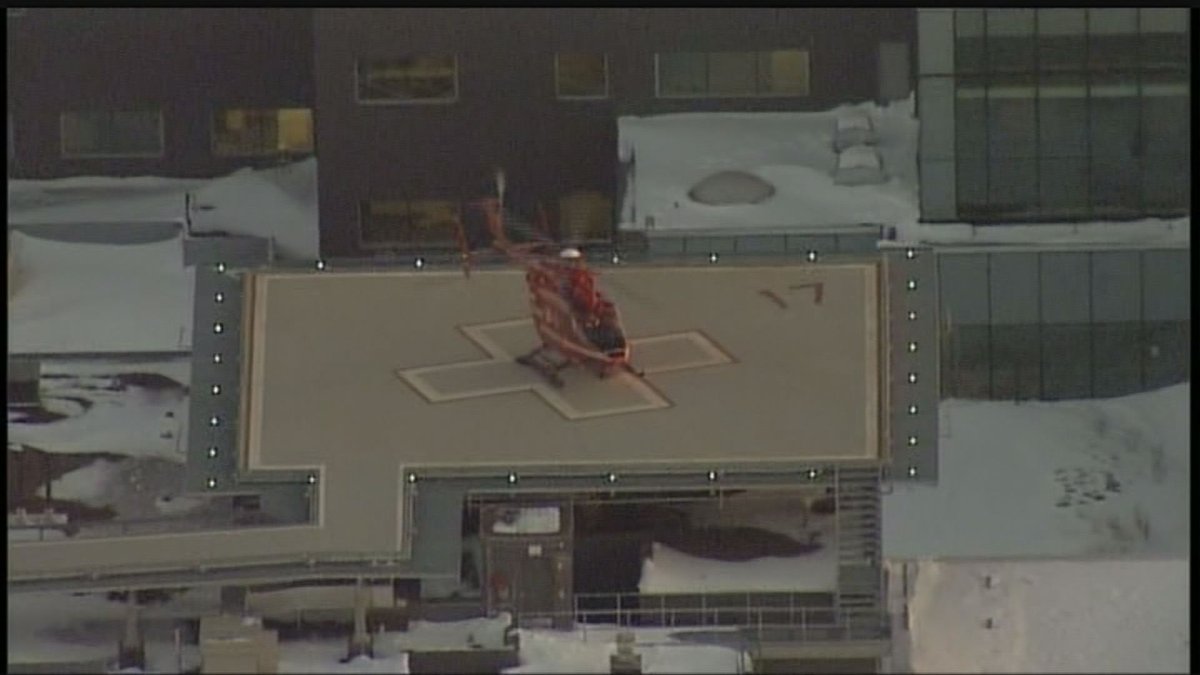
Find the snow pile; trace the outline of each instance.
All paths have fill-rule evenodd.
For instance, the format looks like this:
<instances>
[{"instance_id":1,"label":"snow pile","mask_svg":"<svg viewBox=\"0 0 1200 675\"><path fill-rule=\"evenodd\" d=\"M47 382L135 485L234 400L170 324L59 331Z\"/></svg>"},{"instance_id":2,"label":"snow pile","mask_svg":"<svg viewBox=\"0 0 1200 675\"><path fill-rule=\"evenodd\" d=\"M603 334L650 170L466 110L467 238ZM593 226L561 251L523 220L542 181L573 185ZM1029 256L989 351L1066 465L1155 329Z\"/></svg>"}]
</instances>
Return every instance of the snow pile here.
<instances>
[{"instance_id":1,"label":"snow pile","mask_svg":"<svg viewBox=\"0 0 1200 675\"><path fill-rule=\"evenodd\" d=\"M560 516L559 507L551 506L547 507L526 507L510 510L505 513L511 515L510 519L498 520L493 523L492 532L502 534L553 534L560 531Z\"/></svg>"},{"instance_id":2,"label":"snow pile","mask_svg":"<svg viewBox=\"0 0 1200 675\"><path fill-rule=\"evenodd\" d=\"M106 497L109 491L108 487L120 473L120 462L101 459L63 475L51 482L51 496L55 499L78 501L93 507L102 507L108 504ZM45 494L45 486L38 488L39 494Z\"/></svg>"},{"instance_id":3,"label":"snow pile","mask_svg":"<svg viewBox=\"0 0 1200 675\"><path fill-rule=\"evenodd\" d=\"M148 244L112 245L50 241L11 231L10 239L17 251L16 259L21 281L19 289L9 300L8 353L146 352L190 349L194 269L184 269L182 237Z\"/></svg>"},{"instance_id":4,"label":"snow pile","mask_svg":"<svg viewBox=\"0 0 1200 675\"><path fill-rule=\"evenodd\" d=\"M918 127L911 98L882 107L872 103L841 106L830 111L807 113L686 113L643 117L625 116L619 118L619 157L633 165L620 227L628 230L765 232L804 228L833 228L867 223L891 225L918 221L916 152ZM857 123L852 118L866 118L875 131L878 150L890 177L883 185L839 186L832 180L838 161L833 142L838 121L844 118L843 127ZM759 203L714 207L692 202L686 193L700 181L718 171L741 171L755 175L776 188L774 196Z\"/></svg>"},{"instance_id":5,"label":"snow pile","mask_svg":"<svg viewBox=\"0 0 1200 675\"><path fill-rule=\"evenodd\" d=\"M653 543L651 557L644 561L639 587L642 593L829 591L836 587L836 552L832 544L834 540L834 523L831 515L814 513L810 509L815 499L824 495L823 491L750 491L725 497L719 504L711 501L696 502L685 507L689 522L696 528L756 528L804 543L815 542L825 545L814 552L796 556L771 556L743 561L713 560L686 554L659 543Z\"/></svg>"},{"instance_id":6,"label":"snow pile","mask_svg":"<svg viewBox=\"0 0 1200 675\"><path fill-rule=\"evenodd\" d=\"M754 204L770 198L775 192L774 187L756 175L740 171L721 171L706 178L695 185L688 193L689 198L696 202L711 206L725 206L741 204Z\"/></svg>"},{"instance_id":7,"label":"snow pile","mask_svg":"<svg viewBox=\"0 0 1200 675\"><path fill-rule=\"evenodd\" d=\"M617 627L582 625L572 631L532 630L520 630L520 666L506 669L504 673L610 673L609 656L616 652ZM727 647L678 641L671 629L631 629L636 639L635 652L642 655L643 673L743 673L749 670L749 660L745 655Z\"/></svg>"},{"instance_id":8,"label":"snow pile","mask_svg":"<svg viewBox=\"0 0 1200 675\"><path fill-rule=\"evenodd\" d=\"M878 141L869 117L862 114L847 114L837 117L835 124L835 135L834 140L835 150L839 152L846 148L857 145L872 144Z\"/></svg>"},{"instance_id":9,"label":"snow pile","mask_svg":"<svg viewBox=\"0 0 1200 675\"><path fill-rule=\"evenodd\" d=\"M943 437L939 441L939 478L936 487L900 483L884 500L883 545L887 558L1045 556L1136 554L1187 556L1190 548L1190 383L1183 384L1116 399L1053 402L943 401L941 407Z\"/></svg>"},{"instance_id":10,"label":"snow pile","mask_svg":"<svg viewBox=\"0 0 1200 675\"><path fill-rule=\"evenodd\" d=\"M827 592L835 589L837 580L836 551L833 546L825 546L811 554L786 557L767 556L746 561L730 561L714 560L687 555L656 542L652 548L652 555L643 562L643 569L639 587L640 592L651 594L667 593L776 592Z\"/></svg>"},{"instance_id":11,"label":"snow pile","mask_svg":"<svg viewBox=\"0 0 1200 675\"><path fill-rule=\"evenodd\" d=\"M8 185L8 220L10 224L31 225L51 223L137 222L186 221L189 215L195 232L221 232L274 239L279 257L310 260L318 257L317 160L310 158L295 163L261 170L242 169L226 176L210 179L173 179L154 177L124 177L87 176L48 180L9 180ZM190 214L186 213L186 197L190 192L194 203Z\"/></svg>"},{"instance_id":12,"label":"snow pile","mask_svg":"<svg viewBox=\"0 0 1200 675\"><path fill-rule=\"evenodd\" d=\"M856 145L847 148L839 153L835 178L835 182L840 185L869 185L879 184L887 180L878 152L874 147L866 145Z\"/></svg>"},{"instance_id":13,"label":"snow pile","mask_svg":"<svg viewBox=\"0 0 1200 675\"><path fill-rule=\"evenodd\" d=\"M312 260L319 257L319 235L317 197L317 162L315 158L265 170L243 169L224 177L214 179L194 192L195 207L191 216L194 232L223 232L240 235L250 235L273 239L276 255L283 258Z\"/></svg>"},{"instance_id":14,"label":"snow pile","mask_svg":"<svg viewBox=\"0 0 1200 675\"><path fill-rule=\"evenodd\" d=\"M1190 644L1188 587L1190 569L1187 560L1094 560L920 561L909 603L912 672L1189 672Z\"/></svg>"}]
</instances>

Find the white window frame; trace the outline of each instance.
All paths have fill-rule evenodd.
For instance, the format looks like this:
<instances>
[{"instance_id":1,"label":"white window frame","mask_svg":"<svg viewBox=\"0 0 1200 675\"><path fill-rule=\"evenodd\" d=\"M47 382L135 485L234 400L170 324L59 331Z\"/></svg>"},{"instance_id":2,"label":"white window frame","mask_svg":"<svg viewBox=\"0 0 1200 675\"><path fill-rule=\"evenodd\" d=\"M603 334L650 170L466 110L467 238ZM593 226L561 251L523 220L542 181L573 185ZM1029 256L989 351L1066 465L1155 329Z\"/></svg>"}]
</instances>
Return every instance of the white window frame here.
<instances>
[{"instance_id":1,"label":"white window frame","mask_svg":"<svg viewBox=\"0 0 1200 675\"><path fill-rule=\"evenodd\" d=\"M460 61L457 53L452 53L454 68L454 92L453 97L409 99L364 99L360 97L359 66L361 61L380 60L385 60L392 57L381 56L377 57L356 57L353 65L354 93L355 100L358 105L369 106L384 106L445 105L457 103L460 96ZM423 54L432 55L431 51Z\"/></svg>"},{"instance_id":2,"label":"white window frame","mask_svg":"<svg viewBox=\"0 0 1200 675\"><path fill-rule=\"evenodd\" d=\"M145 111L149 109L127 110L98 109L66 111L59 114L60 129L60 157L66 159L86 159L161 158L165 156L165 132L164 115L161 106L153 109L156 114L158 125L158 148L157 152L111 153L104 152L94 153L84 153L68 152L66 145L66 117L70 114L104 112L134 112Z\"/></svg>"},{"instance_id":3,"label":"white window frame","mask_svg":"<svg viewBox=\"0 0 1200 675\"><path fill-rule=\"evenodd\" d=\"M714 94L710 93L694 94L677 94L663 93L661 87L661 73L660 52L655 52L654 57L654 67L655 97L662 99L763 99L810 98L812 94L812 75L813 69L812 50L808 47L782 47L775 49L769 49L747 50L747 53L757 53L776 51L800 51L805 53L807 57L807 91L803 93L777 93L771 92L765 93L759 92L748 94ZM708 55L710 51L695 52Z\"/></svg>"},{"instance_id":4,"label":"white window frame","mask_svg":"<svg viewBox=\"0 0 1200 675\"><path fill-rule=\"evenodd\" d=\"M604 72L604 93L601 95L564 95L559 90L559 61L560 53L555 51L554 58L554 79L556 100L581 100L585 101L590 100L606 100L610 98L610 88L609 55L606 53L601 54L603 60ZM579 53L588 53L586 52L576 52Z\"/></svg>"},{"instance_id":5,"label":"white window frame","mask_svg":"<svg viewBox=\"0 0 1200 675\"><path fill-rule=\"evenodd\" d=\"M282 107L266 107L229 106L225 107L214 107L210 116L210 152L214 158L260 157L307 156L315 154L315 115L312 107L298 106L294 108ZM230 110L249 110L260 111L267 110L276 112L288 109L301 109L308 110L312 124L313 142L313 148L305 151L269 150L250 152L220 153L217 149L217 131L218 115Z\"/></svg>"}]
</instances>

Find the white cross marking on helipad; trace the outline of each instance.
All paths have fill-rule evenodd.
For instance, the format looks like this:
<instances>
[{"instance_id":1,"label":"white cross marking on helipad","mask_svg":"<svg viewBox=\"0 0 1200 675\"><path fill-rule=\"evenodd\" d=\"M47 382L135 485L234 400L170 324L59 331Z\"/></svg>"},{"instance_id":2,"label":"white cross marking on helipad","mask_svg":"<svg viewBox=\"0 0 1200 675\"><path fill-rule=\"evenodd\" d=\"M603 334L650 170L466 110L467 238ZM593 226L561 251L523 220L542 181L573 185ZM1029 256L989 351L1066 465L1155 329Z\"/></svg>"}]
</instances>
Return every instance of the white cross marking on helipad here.
<instances>
[{"instance_id":1,"label":"white cross marking on helipad","mask_svg":"<svg viewBox=\"0 0 1200 675\"><path fill-rule=\"evenodd\" d=\"M396 374L432 404L508 393L533 392L567 419L575 420L671 407L671 402L645 380L627 372L618 372L603 379L581 367L568 367L560 373L565 385L560 388L553 387L531 368L516 363L514 359L540 344L530 319L518 319L501 322L461 327L461 331L488 355L487 359L396 370ZM647 375L731 363L732 359L700 332L685 332L629 340L633 365Z\"/></svg>"}]
</instances>

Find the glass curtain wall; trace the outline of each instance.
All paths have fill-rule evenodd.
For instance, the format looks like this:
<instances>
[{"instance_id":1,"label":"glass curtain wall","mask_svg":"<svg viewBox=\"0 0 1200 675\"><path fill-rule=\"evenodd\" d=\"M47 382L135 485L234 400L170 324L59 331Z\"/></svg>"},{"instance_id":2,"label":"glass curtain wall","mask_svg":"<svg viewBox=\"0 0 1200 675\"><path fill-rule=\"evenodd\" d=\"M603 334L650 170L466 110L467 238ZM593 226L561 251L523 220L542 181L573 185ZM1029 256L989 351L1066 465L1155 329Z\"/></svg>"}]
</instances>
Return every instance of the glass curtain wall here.
<instances>
[{"instance_id":1,"label":"glass curtain wall","mask_svg":"<svg viewBox=\"0 0 1200 675\"><path fill-rule=\"evenodd\" d=\"M1188 9L1060 8L1052 9L955 9L955 145L958 217L979 221L1132 218L1150 215L1180 215L1188 211L1190 195L1189 20Z\"/></svg>"}]
</instances>

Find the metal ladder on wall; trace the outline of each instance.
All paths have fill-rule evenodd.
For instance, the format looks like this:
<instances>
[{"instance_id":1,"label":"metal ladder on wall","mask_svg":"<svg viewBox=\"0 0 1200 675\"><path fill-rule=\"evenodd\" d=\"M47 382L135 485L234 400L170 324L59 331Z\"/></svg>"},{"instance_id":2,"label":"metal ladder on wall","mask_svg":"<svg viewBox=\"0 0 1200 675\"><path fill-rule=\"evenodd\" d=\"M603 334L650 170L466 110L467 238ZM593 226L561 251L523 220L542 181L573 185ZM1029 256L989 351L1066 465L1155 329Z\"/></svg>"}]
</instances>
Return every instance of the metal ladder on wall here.
<instances>
[{"instance_id":1,"label":"metal ladder on wall","mask_svg":"<svg viewBox=\"0 0 1200 675\"><path fill-rule=\"evenodd\" d=\"M835 507L835 523L837 542L838 579L835 605L840 615L854 622L856 618L868 628L867 618L879 616L882 610L881 509L881 472L877 467L859 468L839 468L835 469L834 481Z\"/></svg>"}]
</instances>

